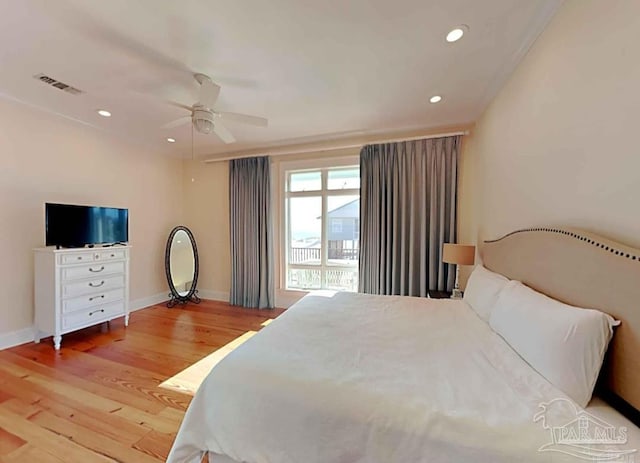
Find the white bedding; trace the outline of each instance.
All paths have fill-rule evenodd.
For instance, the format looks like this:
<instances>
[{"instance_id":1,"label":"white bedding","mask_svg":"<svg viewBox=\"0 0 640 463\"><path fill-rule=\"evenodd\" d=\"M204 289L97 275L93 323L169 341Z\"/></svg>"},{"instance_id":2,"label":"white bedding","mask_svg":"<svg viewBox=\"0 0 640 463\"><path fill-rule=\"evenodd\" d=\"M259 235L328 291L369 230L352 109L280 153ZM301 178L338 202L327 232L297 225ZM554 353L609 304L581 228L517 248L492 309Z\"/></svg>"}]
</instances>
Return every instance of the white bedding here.
<instances>
[{"instance_id":1,"label":"white bedding","mask_svg":"<svg viewBox=\"0 0 640 463\"><path fill-rule=\"evenodd\" d=\"M517 462L576 462L576 458L557 452L537 452L540 447L550 442L550 431L532 420L541 403L567 397L532 369L462 301L325 292L307 296L220 362L211 372L192 401L169 457L168 462L199 462L204 449L240 462L264 463ZM565 406L554 417L556 423L568 423L577 415Z\"/></svg>"}]
</instances>

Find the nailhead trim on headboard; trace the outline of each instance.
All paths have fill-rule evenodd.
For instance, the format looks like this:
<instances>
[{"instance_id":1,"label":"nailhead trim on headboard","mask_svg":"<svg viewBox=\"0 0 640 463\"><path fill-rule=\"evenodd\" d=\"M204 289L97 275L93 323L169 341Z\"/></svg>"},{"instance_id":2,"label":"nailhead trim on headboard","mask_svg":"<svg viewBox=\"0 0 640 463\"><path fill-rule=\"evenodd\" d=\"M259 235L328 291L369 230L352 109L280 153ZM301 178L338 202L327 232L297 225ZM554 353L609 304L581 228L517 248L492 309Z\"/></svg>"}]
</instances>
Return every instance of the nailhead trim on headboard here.
<instances>
[{"instance_id":1,"label":"nailhead trim on headboard","mask_svg":"<svg viewBox=\"0 0 640 463\"><path fill-rule=\"evenodd\" d=\"M485 243L494 243L502 240L514 234L526 232L544 232L562 234L580 240L614 254L631 260L640 262L640 256L631 254L628 253L599 242L593 239L574 232L555 228L529 228L514 231L507 234L500 238L493 240L486 240Z\"/></svg>"}]
</instances>

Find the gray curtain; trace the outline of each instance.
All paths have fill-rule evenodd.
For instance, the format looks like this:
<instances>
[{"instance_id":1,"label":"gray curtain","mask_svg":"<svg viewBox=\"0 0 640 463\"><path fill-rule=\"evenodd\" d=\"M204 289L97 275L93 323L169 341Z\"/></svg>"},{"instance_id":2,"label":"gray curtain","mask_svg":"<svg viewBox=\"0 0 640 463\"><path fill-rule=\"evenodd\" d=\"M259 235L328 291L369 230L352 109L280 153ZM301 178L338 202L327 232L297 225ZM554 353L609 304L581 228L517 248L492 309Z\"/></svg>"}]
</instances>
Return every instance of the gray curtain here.
<instances>
[{"instance_id":1,"label":"gray curtain","mask_svg":"<svg viewBox=\"0 0 640 463\"><path fill-rule=\"evenodd\" d=\"M390 295L427 296L427 290L452 290L455 278L455 268L442 262L442 243L456 241L456 210L458 154L461 140L459 136L395 143L364 146L360 155L361 189L361 246L359 266L359 292Z\"/></svg>"},{"instance_id":2,"label":"gray curtain","mask_svg":"<svg viewBox=\"0 0 640 463\"><path fill-rule=\"evenodd\" d=\"M274 307L273 245L273 236L271 205L270 164L268 156L230 160L230 215L231 257L232 267L230 304L258 308L270 308Z\"/></svg>"}]
</instances>

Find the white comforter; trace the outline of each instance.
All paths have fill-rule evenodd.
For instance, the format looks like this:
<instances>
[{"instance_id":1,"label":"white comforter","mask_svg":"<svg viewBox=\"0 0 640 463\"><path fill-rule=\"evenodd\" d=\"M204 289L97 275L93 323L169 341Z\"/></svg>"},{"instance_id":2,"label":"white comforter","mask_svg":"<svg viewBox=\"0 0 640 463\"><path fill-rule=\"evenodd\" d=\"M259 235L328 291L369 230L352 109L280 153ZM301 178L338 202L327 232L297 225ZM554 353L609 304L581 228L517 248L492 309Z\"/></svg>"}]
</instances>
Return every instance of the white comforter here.
<instances>
[{"instance_id":1,"label":"white comforter","mask_svg":"<svg viewBox=\"0 0 640 463\"><path fill-rule=\"evenodd\" d=\"M204 449L247 463L341 463L578 461L558 452L537 452L538 448L550 441L549 431L533 420L540 403L565 397L528 365L462 301L336 293L310 294L215 366L200 388L190 406L169 457L168 462L199 462ZM571 421L570 413L560 419Z\"/></svg>"}]
</instances>

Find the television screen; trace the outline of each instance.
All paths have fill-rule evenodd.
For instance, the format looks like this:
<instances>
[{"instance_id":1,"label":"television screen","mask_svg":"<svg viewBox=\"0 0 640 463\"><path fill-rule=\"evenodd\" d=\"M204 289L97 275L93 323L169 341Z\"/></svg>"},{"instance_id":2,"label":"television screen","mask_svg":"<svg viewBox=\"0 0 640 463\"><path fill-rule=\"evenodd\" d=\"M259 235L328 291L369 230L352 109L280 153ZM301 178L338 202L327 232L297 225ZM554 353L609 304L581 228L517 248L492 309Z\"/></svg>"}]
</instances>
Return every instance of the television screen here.
<instances>
[{"instance_id":1,"label":"television screen","mask_svg":"<svg viewBox=\"0 0 640 463\"><path fill-rule=\"evenodd\" d=\"M128 241L128 209L111 208L47 203L45 207L46 246L80 247L85 245L123 243Z\"/></svg>"}]
</instances>

